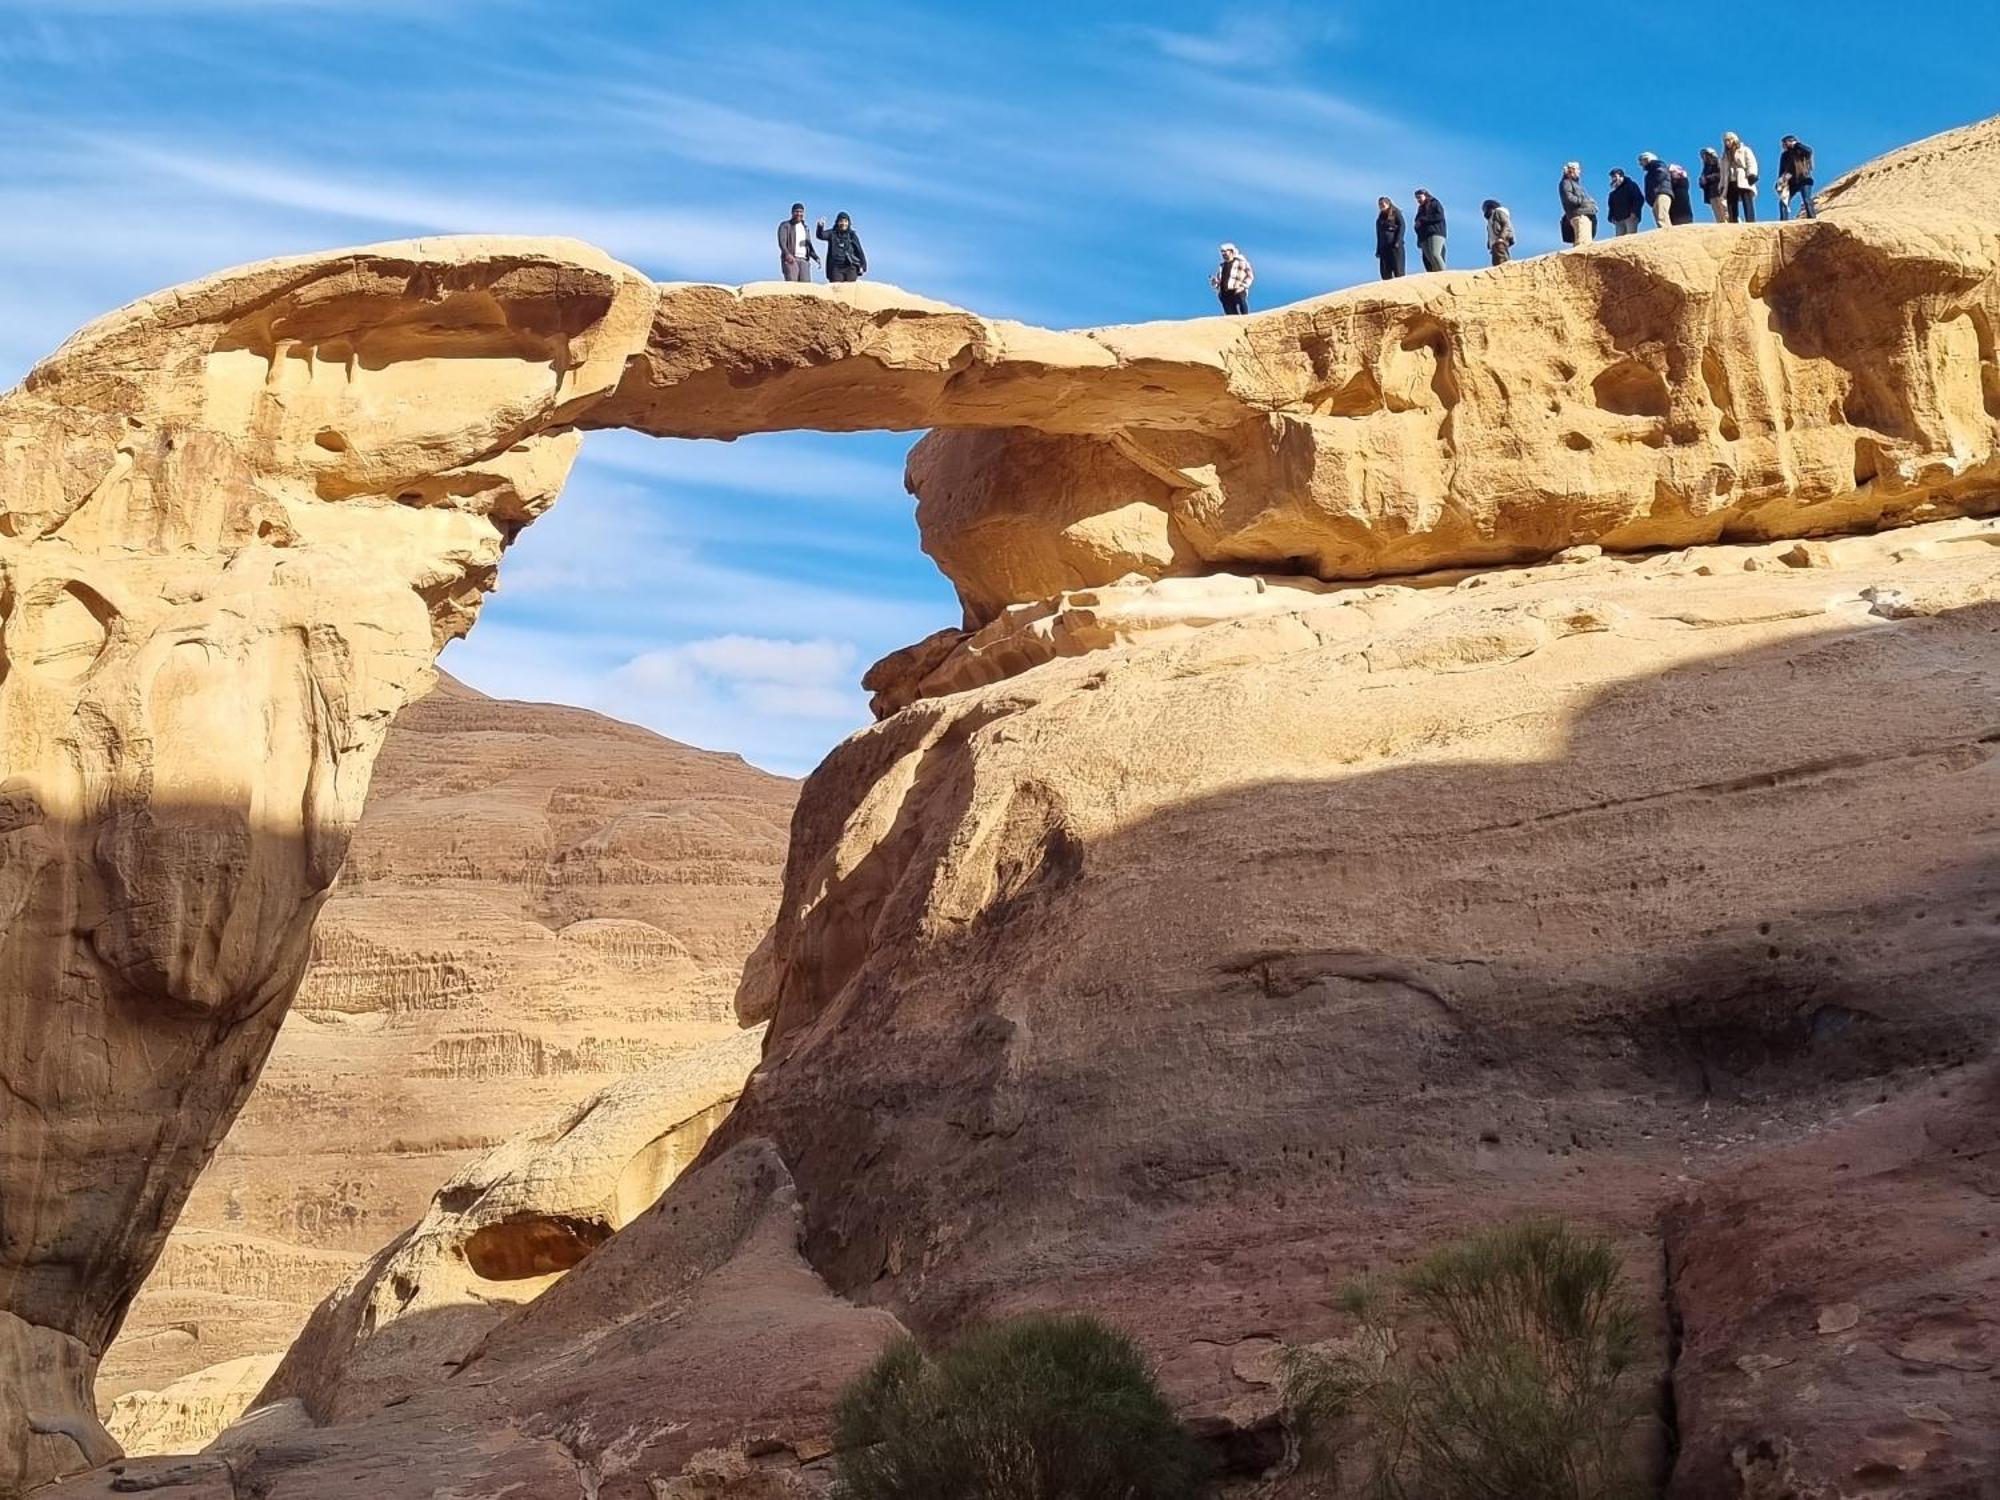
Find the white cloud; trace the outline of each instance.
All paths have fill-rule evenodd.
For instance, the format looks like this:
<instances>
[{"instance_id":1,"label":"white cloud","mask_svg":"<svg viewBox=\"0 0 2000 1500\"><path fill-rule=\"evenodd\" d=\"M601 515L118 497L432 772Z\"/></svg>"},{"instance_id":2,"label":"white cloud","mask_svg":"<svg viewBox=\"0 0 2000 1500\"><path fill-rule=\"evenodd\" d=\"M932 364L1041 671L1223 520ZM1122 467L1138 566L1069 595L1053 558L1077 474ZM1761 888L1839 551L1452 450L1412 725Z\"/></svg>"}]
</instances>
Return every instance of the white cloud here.
<instances>
[{"instance_id":1,"label":"white cloud","mask_svg":"<svg viewBox=\"0 0 2000 1500\"><path fill-rule=\"evenodd\" d=\"M614 637L580 637L571 631L538 631L488 623L446 651L444 669L490 694L594 709L694 746L735 752L777 774L804 775L843 737L869 722L866 697L858 685L863 653L853 641L828 638L790 639L744 635L707 637L623 655L632 642Z\"/></svg>"}]
</instances>

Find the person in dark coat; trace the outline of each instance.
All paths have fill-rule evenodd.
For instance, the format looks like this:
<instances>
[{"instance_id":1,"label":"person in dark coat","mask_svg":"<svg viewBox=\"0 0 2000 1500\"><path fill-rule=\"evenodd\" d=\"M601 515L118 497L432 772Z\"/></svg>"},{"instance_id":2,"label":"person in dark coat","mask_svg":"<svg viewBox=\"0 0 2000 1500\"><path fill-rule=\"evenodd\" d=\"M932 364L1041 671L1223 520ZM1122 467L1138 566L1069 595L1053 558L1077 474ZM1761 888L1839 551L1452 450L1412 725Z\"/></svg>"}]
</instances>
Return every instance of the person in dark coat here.
<instances>
[{"instance_id":1,"label":"person in dark coat","mask_svg":"<svg viewBox=\"0 0 2000 1500\"><path fill-rule=\"evenodd\" d=\"M1559 189L1562 211L1563 238L1565 243L1575 246L1589 245L1594 240L1598 210L1596 202L1583 186L1580 162L1569 162L1565 166Z\"/></svg>"},{"instance_id":2,"label":"person in dark coat","mask_svg":"<svg viewBox=\"0 0 2000 1500\"><path fill-rule=\"evenodd\" d=\"M1378 215L1376 221L1376 253L1382 279L1395 279L1405 275L1405 220L1399 208L1387 196L1378 198Z\"/></svg>"},{"instance_id":3,"label":"person in dark coat","mask_svg":"<svg viewBox=\"0 0 2000 1500\"><path fill-rule=\"evenodd\" d=\"M847 212L837 214L830 232L824 219L818 221L816 232L819 239L827 243L828 247L824 260L828 281L834 283L851 282L868 273L868 264L864 250Z\"/></svg>"},{"instance_id":4,"label":"person in dark coat","mask_svg":"<svg viewBox=\"0 0 2000 1500\"><path fill-rule=\"evenodd\" d=\"M1715 147L1701 147L1702 167L1699 186L1704 200L1711 208L1715 222L1727 222L1729 216L1727 195L1721 158Z\"/></svg>"},{"instance_id":5,"label":"person in dark coat","mask_svg":"<svg viewBox=\"0 0 2000 1500\"><path fill-rule=\"evenodd\" d=\"M1799 141L1795 136L1788 135L1783 138L1777 186L1778 209L1780 220L1790 219L1792 201L1796 198L1802 202L1802 218L1817 218L1814 194L1814 155L1811 147Z\"/></svg>"},{"instance_id":6,"label":"person in dark coat","mask_svg":"<svg viewBox=\"0 0 2000 1500\"><path fill-rule=\"evenodd\" d=\"M1611 185L1606 207L1618 237L1638 233L1643 207L1643 198L1640 185L1628 178L1621 168L1612 168L1609 175Z\"/></svg>"},{"instance_id":7,"label":"person in dark coat","mask_svg":"<svg viewBox=\"0 0 2000 1500\"><path fill-rule=\"evenodd\" d=\"M1414 227L1426 272L1436 272L1446 270L1446 220L1442 203L1422 188L1415 191L1416 210Z\"/></svg>"},{"instance_id":8,"label":"person in dark coat","mask_svg":"<svg viewBox=\"0 0 2000 1500\"><path fill-rule=\"evenodd\" d=\"M1690 225L1695 222L1695 213L1692 202L1692 186L1690 175L1684 167L1677 163L1670 166L1669 173L1672 197L1671 222L1675 226Z\"/></svg>"},{"instance_id":9,"label":"person in dark coat","mask_svg":"<svg viewBox=\"0 0 2000 1500\"><path fill-rule=\"evenodd\" d=\"M1669 168L1656 154L1648 152L1640 155L1638 161L1644 173L1643 194L1645 202L1651 208L1655 227L1665 227L1671 223L1672 203L1672 191Z\"/></svg>"}]
</instances>

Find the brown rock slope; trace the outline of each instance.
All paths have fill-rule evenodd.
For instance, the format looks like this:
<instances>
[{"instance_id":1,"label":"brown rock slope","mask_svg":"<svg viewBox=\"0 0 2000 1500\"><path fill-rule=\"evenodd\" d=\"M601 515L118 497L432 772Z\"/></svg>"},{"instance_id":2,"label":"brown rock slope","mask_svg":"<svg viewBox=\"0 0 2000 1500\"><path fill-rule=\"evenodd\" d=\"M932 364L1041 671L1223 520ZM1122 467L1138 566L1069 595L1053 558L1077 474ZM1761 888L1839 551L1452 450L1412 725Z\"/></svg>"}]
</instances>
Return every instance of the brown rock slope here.
<instances>
[{"instance_id":1,"label":"brown rock slope","mask_svg":"<svg viewBox=\"0 0 2000 1500\"><path fill-rule=\"evenodd\" d=\"M980 1309L1063 1300L1106 1306L1141 1330L1191 1409L1246 1400L1231 1345L1316 1324L1324 1276L1519 1202L1608 1214L1656 1266L1647 1226L1675 1181L1982 1053L1991 1045L1992 533L1952 518L2000 509L2000 224L1854 207L1815 223L1655 233L1539 262L1357 290L1257 318L1056 336L873 290L657 288L578 245L427 242L247 268L139 305L86 331L1 405L10 672L0 684L8 806L0 1057L14 1099L0 1146L11 1210L0 1261L0 1430L36 1477L103 1451L78 1391L257 1066L305 963L305 934L341 859L387 717L422 687L437 643L466 628L505 543L553 498L579 426L720 437L775 426L951 428L912 460L926 541L988 639L937 638L880 684L893 716L831 758L801 803L780 918L745 996L774 1017L769 1059L700 1166L431 1392L258 1458L263 1493L306 1493L362 1453L401 1452L473 1494L568 1463L602 1496L678 1485L692 1435L811 1446L814 1396L882 1330L856 1299L941 1329ZM1329 581L1449 566L1488 572L1302 596L1256 615L1215 571ZM1663 555L1498 572L1582 544ZM658 1234L668 1281L637 1275L627 1246Z\"/></svg>"},{"instance_id":2,"label":"brown rock slope","mask_svg":"<svg viewBox=\"0 0 2000 1500\"><path fill-rule=\"evenodd\" d=\"M224 1361L282 1353L321 1299L390 1237L422 1215L433 1189L483 1152L613 1081L740 1035L730 1001L743 960L773 911L795 784L582 710L495 701L449 679L403 714L389 736L341 884L317 926L313 964L256 1092L200 1182L98 1377L101 1404ZM135 1395L110 1425L129 1450L154 1453L214 1435L161 1420ZM755 1051L731 1064L739 1082ZM218 1409L205 1386L199 1411Z\"/></svg>"}]
</instances>

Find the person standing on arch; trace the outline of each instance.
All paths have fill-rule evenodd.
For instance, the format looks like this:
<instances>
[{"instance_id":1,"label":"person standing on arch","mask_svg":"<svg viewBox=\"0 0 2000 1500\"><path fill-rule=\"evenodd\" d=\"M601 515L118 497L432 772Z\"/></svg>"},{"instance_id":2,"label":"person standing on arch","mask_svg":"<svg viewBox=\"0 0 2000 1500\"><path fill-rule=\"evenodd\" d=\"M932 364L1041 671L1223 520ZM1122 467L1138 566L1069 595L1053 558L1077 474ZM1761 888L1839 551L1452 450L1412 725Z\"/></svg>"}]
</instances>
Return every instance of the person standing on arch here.
<instances>
[{"instance_id":1,"label":"person standing on arch","mask_svg":"<svg viewBox=\"0 0 2000 1500\"><path fill-rule=\"evenodd\" d=\"M1482 206L1487 226L1487 242L1492 265L1496 266L1509 262L1515 241L1515 235L1510 213L1497 199L1487 199Z\"/></svg>"},{"instance_id":2,"label":"person standing on arch","mask_svg":"<svg viewBox=\"0 0 2000 1500\"><path fill-rule=\"evenodd\" d=\"M1610 188L1607 206L1616 236L1635 234L1639 231L1643 205L1643 199L1640 185L1634 182L1619 168L1612 168L1609 174Z\"/></svg>"},{"instance_id":3,"label":"person standing on arch","mask_svg":"<svg viewBox=\"0 0 2000 1500\"><path fill-rule=\"evenodd\" d=\"M1400 278L1405 274L1405 220L1400 210L1389 197L1378 197L1378 215L1376 221L1376 251L1381 278L1385 280Z\"/></svg>"},{"instance_id":4,"label":"person standing on arch","mask_svg":"<svg viewBox=\"0 0 2000 1500\"><path fill-rule=\"evenodd\" d=\"M1647 152L1640 155L1638 161L1644 173L1643 192L1647 204L1651 209L1656 229L1667 227L1672 223L1673 205L1673 190L1669 166L1654 153Z\"/></svg>"},{"instance_id":5,"label":"person standing on arch","mask_svg":"<svg viewBox=\"0 0 2000 1500\"><path fill-rule=\"evenodd\" d=\"M813 245L812 230L806 220L806 211L804 203L795 203L792 207L790 217L778 225L778 240L782 276L785 281L808 283L812 280L811 265L820 259Z\"/></svg>"},{"instance_id":6,"label":"person standing on arch","mask_svg":"<svg viewBox=\"0 0 2000 1500\"><path fill-rule=\"evenodd\" d=\"M1715 222L1721 223L1728 220L1728 201L1722 161L1716 148L1705 146L1700 149L1702 165L1700 187L1705 202L1710 206Z\"/></svg>"},{"instance_id":7,"label":"person standing on arch","mask_svg":"<svg viewBox=\"0 0 2000 1500\"><path fill-rule=\"evenodd\" d=\"M1429 272L1440 272L1446 269L1446 219L1442 204L1425 189L1420 188L1415 191L1416 210L1414 226L1425 270Z\"/></svg>"},{"instance_id":8,"label":"person standing on arch","mask_svg":"<svg viewBox=\"0 0 2000 1500\"><path fill-rule=\"evenodd\" d=\"M830 232L823 218L818 221L817 237L829 245L824 261L829 283L852 283L869 271L865 252L846 212L839 212Z\"/></svg>"},{"instance_id":9,"label":"person standing on arch","mask_svg":"<svg viewBox=\"0 0 2000 1500\"><path fill-rule=\"evenodd\" d=\"M1559 194L1563 211L1564 239L1573 246L1582 247L1592 243L1595 233L1598 205L1582 184L1581 164L1573 161L1566 164L1559 185Z\"/></svg>"},{"instance_id":10,"label":"person standing on arch","mask_svg":"<svg viewBox=\"0 0 2000 1500\"><path fill-rule=\"evenodd\" d=\"M1759 177L1758 164L1754 151L1734 132L1727 132L1723 137L1722 167L1730 223L1754 223L1756 218L1756 200Z\"/></svg>"},{"instance_id":11,"label":"person standing on arch","mask_svg":"<svg viewBox=\"0 0 2000 1500\"><path fill-rule=\"evenodd\" d=\"M1795 198L1801 201L1801 218L1817 218L1814 196L1814 154L1811 147L1803 143L1795 136L1787 135L1782 139L1777 192L1779 218L1789 220L1792 202Z\"/></svg>"},{"instance_id":12,"label":"person standing on arch","mask_svg":"<svg viewBox=\"0 0 2000 1500\"><path fill-rule=\"evenodd\" d=\"M1248 292L1254 281L1254 269L1234 244L1225 242L1220 247L1221 260L1217 271L1211 275L1210 284L1217 291L1224 314L1242 316L1248 313Z\"/></svg>"}]
</instances>

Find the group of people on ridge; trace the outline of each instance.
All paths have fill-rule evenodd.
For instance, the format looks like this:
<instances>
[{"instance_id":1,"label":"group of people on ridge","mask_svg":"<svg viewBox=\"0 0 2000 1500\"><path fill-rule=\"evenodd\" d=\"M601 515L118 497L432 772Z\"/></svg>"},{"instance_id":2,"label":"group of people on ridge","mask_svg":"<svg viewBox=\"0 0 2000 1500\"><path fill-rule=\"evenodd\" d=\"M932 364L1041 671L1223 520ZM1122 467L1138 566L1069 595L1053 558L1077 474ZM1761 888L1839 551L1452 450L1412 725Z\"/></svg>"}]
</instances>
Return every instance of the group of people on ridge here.
<instances>
[{"instance_id":1,"label":"group of people on ridge","mask_svg":"<svg viewBox=\"0 0 2000 1500\"><path fill-rule=\"evenodd\" d=\"M1735 132L1724 134L1720 151L1704 146L1698 183L1681 165L1665 163L1655 152L1638 156L1641 175L1636 181L1621 168L1610 169L1609 214L1617 235L1636 234L1648 207L1658 228L1694 223L1693 194L1697 186L1717 222L1755 222L1760 169L1754 152ZM1446 270L1447 225L1443 203L1424 188L1416 191L1414 225L1409 227L1401 210L1387 196L1377 199L1376 252L1381 278L1392 279L1405 275L1406 234L1413 227L1425 271ZM1790 219L1795 203L1802 217L1815 218L1813 149L1789 134L1782 141L1777 191L1779 219ZM1583 185L1581 164L1567 163L1559 184L1562 238L1567 245L1587 245L1596 238L1600 206ZM1246 314L1254 269L1234 244L1221 245L1221 264L1209 279L1227 314ZM1497 266L1511 260L1516 238L1511 213L1500 201L1489 198L1482 205L1490 261Z\"/></svg>"}]
</instances>

